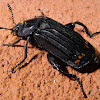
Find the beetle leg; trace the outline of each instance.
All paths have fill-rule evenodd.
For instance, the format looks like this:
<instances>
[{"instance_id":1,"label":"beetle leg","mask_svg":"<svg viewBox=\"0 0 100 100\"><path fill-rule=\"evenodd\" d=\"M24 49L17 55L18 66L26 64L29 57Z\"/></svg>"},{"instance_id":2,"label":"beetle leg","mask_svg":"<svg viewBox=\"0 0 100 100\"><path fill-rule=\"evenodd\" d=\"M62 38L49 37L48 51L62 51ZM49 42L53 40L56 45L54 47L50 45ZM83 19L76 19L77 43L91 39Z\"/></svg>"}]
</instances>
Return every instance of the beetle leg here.
<instances>
[{"instance_id":1,"label":"beetle leg","mask_svg":"<svg viewBox=\"0 0 100 100\"><path fill-rule=\"evenodd\" d=\"M64 26L67 27L73 30L74 30L75 26L73 23L69 23Z\"/></svg>"},{"instance_id":2,"label":"beetle leg","mask_svg":"<svg viewBox=\"0 0 100 100\"><path fill-rule=\"evenodd\" d=\"M12 68L11 72L15 72L14 69L24 62L27 57L27 52L28 44L30 37L29 35L27 38L27 40L25 48L25 52L24 59L13 68Z\"/></svg>"},{"instance_id":3,"label":"beetle leg","mask_svg":"<svg viewBox=\"0 0 100 100\"><path fill-rule=\"evenodd\" d=\"M78 76L71 74L69 74L67 70L66 72L66 68L61 67L61 65L57 63L60 63L57 61L60 61L51 54L48 54L47 56L48 60L53 67L53 68L58 70L60 72L66 76L70 77L68 78L73 78L77 81L80 86L81 89L83 93L83 95L86 99L87 97L83 89L81 82L80 83L79 78L76 77Z\"/></svg>"},{"instance_id":4,"label":"beetle leg","mask_svg":"<svg viewBox=\"0 0 100 100\"><path fill-rule=\"evenodd\" d=\"M95 35L100 33L100 32L96 32L93 34L90 33L88 29L83 23L79 22L73 22L75 23L70 23L65 25L65 26L70 28L73 29L74 29L76 24L81 25L83 27L84 27L85 30L87 35L91 38L92 37Z\"/></svg>"},{"instance_id":5,"label":"beetle leg","mask_svg":"<svg viewBox=\"0 0 100 100\"><path fill-rule=\"evenodd\" d=\"M88 35L91 39L92 35L89 31L88 29L83 23L79 22L75 22L71 24L75 25L78 24L79 25L83 27L84 27L85 30L87 35Z\"/></svg>"},{"instance_id":6,"label":"beetle leg","mask_svg":"<svg viewBox=\"0 0 100 100\"><path fill-rule=\"evenodd\" d=\"M93 33L91 37L96 36L94 35L100 34L100 32L96 32L94 33Z\"/></svg>"},{"instance_id":7,"label":"beetle leg","mask_svg":"<svg viewBox=\"0 0 100 100\"><path fill-rule=\"evenodd\" d=\"M3 44L1 45L8 46L12 46L19 42L21 40L23 40L22 36L21 38L14 42L15 43L9 44Z\"/></svg>"}]
</instances>

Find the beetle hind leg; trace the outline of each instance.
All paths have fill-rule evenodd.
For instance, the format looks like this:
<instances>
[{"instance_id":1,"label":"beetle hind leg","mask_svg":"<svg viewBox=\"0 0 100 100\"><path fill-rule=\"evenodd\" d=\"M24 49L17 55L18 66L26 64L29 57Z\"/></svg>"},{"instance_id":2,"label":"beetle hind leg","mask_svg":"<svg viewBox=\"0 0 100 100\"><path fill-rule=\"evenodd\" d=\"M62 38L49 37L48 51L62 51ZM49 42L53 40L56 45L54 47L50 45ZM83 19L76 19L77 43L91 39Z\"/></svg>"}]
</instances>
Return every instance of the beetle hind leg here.
<instances>
[{"instance_id":1,"label":"beetle hind leg","mask_svg":"<svg viewBox=\"0 0 100 100\"><path fill-rule=\"evenodd\" d=\"M100 32L96 32L94 33L93 33L91 37L96 36L94 35L100 34Z\"/></svg>"},{"instance_id":2,"label":"beetle hind leg","mask_svg":"<svg viewBox=\"0 0 100 100\"><path fill-rule=\"evenodd\" d=\"M87 35L91 38L95 35L100 33L100 32L96 32L92 34L90 33L88 29L83 23L79 22L73 22L75 23L69 23L69 27L70 25L71 24L72 24L71 28L73 26L74 28L76 24L80 25L81 26L85 29ZM67 24L66 25L67 27Z\"/></svg>"},{"instance_id":3,"label":"beetle hind leg","mask_svg":"<svg viewBox=\"0 0 100 100\"><path fill-rule=\"evenodd\" d=\"M88 29L83 23L79 22L75 22L71 24L75 25L78 24L79 25L83 27L84 27L85 30L87 35L91 38L95 35L99 34L100 32L96 32L92 34L90 33Z\"/></svg>"},{"instance_id":4,"label":"beetle hind leg","mask_svg":"<svg viewBox=\"0 0 100 100\"><path fill-rule=\"evenodd\" d=\"M82 93L83 91L83 95L86 99L87 97L83 89L81 82L80 83L79 78L76 77L78 76L71 74L69 74L66 68L60 65L59 60L52 55L53 54L48 54L47 56L48 60L53 67L53 68L58 70L60 72L66 76L70 78L74 78L78 83L80 86Z\"/></svg>"},{"instance_id":5,"label":"beetle hind leg","mask_svg":"<svg viewBox=\"0 0 100 100\"><path fill-rule=\"evenodd\" d=\"M75 26L73 23L69 23L64 26L67 27L73 30L74 30Z\"/></svg>"}]
</instances>

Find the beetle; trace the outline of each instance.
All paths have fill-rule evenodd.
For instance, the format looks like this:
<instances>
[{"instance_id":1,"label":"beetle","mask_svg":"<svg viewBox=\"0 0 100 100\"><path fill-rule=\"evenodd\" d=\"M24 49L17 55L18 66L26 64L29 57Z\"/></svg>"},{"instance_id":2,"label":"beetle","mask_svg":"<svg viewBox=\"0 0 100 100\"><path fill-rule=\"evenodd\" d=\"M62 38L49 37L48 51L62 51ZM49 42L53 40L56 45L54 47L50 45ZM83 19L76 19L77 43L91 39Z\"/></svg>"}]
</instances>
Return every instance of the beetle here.
<instances>
[{"instance_id":1,"label":"beetle","mask_svg":"<svg viewBox=\"0 0 100 100\"><path fill-rule=\"evenodd\" d=\"M83 95L86 99L87 96L84 91L81 83L77 77L76 75L70 74L68 72L66 68L62 66L62 64L66 66L67 65L71 66L73 68L78 69L82 68L93 60L95 56L95 50L93 46L87 41L78 33L75 31L74 30L76 24L80 25L81 26L85 29L86 33L90 38L94 36L93 35L100 33L98 32L97 32L93 34L90 33L88 29L83 23L79 22L69 23L65 25L62 24L50 18L46 17L40 9L39 9L42 14L42 16L36 17L32 19L26 20L28 21L21 22L17 24L15 23L11 6L8 4L7 4L12 16L13 22L15 25L14 27L9 29L9 28L0 27L0 29L5 29L10 30L19 37L21 38L11 44L2 44L5 46L12 46L22 40L26 40L25 53L24 59L14 67L11 71L14 72L14 69L24 62L27 57L27 52L29 40L32 39L36 42L38 47L43 49L47 51L48 52L47 56L48 60L53 67L55 69L56 69L63 74L68 77L72 79L74 79L78 82L83 93Z\"/></svg>"}]
</instances>

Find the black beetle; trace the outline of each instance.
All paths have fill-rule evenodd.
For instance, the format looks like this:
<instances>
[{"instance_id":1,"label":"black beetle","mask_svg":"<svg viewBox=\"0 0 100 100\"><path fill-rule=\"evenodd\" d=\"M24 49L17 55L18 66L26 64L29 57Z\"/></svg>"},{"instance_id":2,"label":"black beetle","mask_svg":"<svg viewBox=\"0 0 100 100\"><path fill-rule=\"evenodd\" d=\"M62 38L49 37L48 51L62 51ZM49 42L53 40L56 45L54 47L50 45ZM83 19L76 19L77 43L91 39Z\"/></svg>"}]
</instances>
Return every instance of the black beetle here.
<instances>
[{"instance_id":1,"label":"black beetle","mask_svg":"<svg viewBox=\"0 0 100 100\"><path fill-rule=\"evenodd\" d=\"M11 12L12 16L13 22L15 25L14 27L10 29L2 27L0 27L0 29L5 29L10 30L16 34L16 35L21 38L15 42L11 44L4 44L2 45L12 46L17 43L21 40L27 39L25 40L27 40L25 48L25 56L23 60L12 69L12 72L14 72L14 69L22 63L24 62L24 61L27 57L27 53L28 43L31 38L36 42L38 47L43 49L49 52L47 56L48 60L54 68L58 70L58 71L72 79L73 79L77 80L80 86L83 93L84 97L87 97L82 87L81 83L77 77L76 75L70 74L68 72L66 68L61 66L63 65L62 64L66 66L67 65L68 65L74 68L79 69L90 63L94 58L95 54L95 50L91 44L84 39L81 35L74 31L74 28L76 24L83 26L85 30L87 35L89 35L90 39L94 34L100 33L98 32L97 32L93 34L90 33L87 28L83 23L79 22L70 23L65 25L63 25L60 23L49 18L45 16L41 10L42 16L33 18L33 19L28 20L21 23L16 24L14 21L14 19L12 9L8 3L8 6Z\"/></svg>"}]
</instances>

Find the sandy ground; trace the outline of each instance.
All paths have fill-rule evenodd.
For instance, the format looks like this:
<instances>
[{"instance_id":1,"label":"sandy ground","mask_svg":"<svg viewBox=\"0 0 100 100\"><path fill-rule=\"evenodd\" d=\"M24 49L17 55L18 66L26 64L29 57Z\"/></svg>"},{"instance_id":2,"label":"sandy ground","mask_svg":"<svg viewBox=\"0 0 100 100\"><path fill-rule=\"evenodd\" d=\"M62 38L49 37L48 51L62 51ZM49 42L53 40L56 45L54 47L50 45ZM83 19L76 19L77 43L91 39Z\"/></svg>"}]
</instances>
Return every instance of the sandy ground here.
<instances>
[{"instance_id":1,"label":"sandy ground","mask_svg":"<svg viewBox=\"0 0 100 100\"><path fill-rule=\"evenodd\" d=\"M22 60L24 56L24 48L26 41L22 41L18 43L18 46L12 47L2 46L2 43L11 43L17 40L17 36L13 36L10 32L11 31L4 30L0 30L0 100L100 100L100 70L100 66L94 64L90 66L87 66L90 68L86 68L85 72L79 72L69 67L68 68L69 72L73 74L76 74L78 78L79 77L82 82L84 90L87 94L88 98L85 99L83 96L79 86L77 82L71 80L67 77L63 75L56 70L52 68L47 59L47 52L39 50L38 48L34 47L30 44L28 46L28 57L26 61L20 66L18 67L24 67L25 68L17 69L16 73L13 73L9 72L12 68ZM0 26L10 28L14 26L12 22L11 14L7 6L8 2L12 7L16 23L32 18L36 16L40 16L41 14L38 10L39 8L43 11L46 16L51 18L63 24L66 24L72 22L79 21L83 23L87 26L91 33L95 32L100 31L100 0L47 0L0 0ZM85 33L81 32L82 28L78 26L76 28L85 39L91 43L94 47L96 51L96 55L100 60L100 34L95 36L91 40Z\"/></svg>"}]
</instances>

